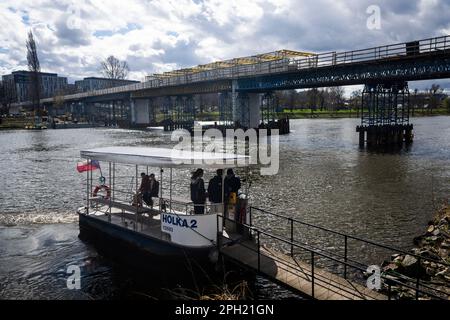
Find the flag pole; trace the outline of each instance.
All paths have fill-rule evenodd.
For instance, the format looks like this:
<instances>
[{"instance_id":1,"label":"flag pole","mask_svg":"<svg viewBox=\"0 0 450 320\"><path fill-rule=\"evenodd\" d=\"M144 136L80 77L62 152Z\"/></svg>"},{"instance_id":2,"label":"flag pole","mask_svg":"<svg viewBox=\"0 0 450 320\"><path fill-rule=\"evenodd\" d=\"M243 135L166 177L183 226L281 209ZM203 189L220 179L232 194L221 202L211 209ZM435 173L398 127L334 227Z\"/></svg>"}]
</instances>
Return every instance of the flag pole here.
<instances>
[{"instance_id":1,"label":"flag pole","mask_svg":"<svg viewBox=\"0 0 450 320\"><path fill-rule=\"evenodd\" d=\"M100 171L100 176L103 177L103 176L102 172L101 167L99 162L98 168ZM89 159L89 163L91 166L91 172L92 170L92 161L93 160Z\"/></svg>"}]
</instances>

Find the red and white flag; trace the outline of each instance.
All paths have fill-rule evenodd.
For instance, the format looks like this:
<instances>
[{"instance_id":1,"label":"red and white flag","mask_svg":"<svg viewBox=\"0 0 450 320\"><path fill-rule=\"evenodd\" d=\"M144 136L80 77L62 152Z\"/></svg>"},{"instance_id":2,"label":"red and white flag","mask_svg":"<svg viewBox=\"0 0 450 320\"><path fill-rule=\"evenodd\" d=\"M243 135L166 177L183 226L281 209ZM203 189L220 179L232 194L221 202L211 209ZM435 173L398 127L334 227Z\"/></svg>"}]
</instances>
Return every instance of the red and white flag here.
<instances>
[{"instance_id":1,"label":"red and white flag","mask_svg":"<svg viewBox=\"0 0 450 320\"><path fill-rule=\"evenodd\" d=\"M77 167L76 168L79 173L87 171L91 171L93 170L100 169L100 164L98 160L85 160L87 161L82 161L77 163Z\"/></svg>"}]
</instances>

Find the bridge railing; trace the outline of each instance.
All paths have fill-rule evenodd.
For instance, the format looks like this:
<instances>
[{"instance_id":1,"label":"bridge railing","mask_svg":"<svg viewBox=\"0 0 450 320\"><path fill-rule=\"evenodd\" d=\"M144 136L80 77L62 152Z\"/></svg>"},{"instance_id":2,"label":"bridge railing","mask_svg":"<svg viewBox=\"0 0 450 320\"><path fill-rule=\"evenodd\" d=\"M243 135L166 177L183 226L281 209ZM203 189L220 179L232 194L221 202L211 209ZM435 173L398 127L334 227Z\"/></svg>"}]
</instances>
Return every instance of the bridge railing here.
<instances>
[{"instance_id":1,"label":"bridge railing","mask_svg":"<svg viewBox=\"0 0 450 320\"><path fill-rule=\"evenodd\" d=\"M449 264L432 258L420 255L365 239L305 222L297 219L254 207L249 207L250 220L249 225L244 225L260 235L265 235L268 244L273 244L280 250L290 255L312 263L310 258L313 251L316 258L316 265L327 269L331 272L342 274L344 279L350 278L355 281L364 282L365 276L369 266L378 265L381 259L388 258L394 255L408 255L416 258L418 269L423 263L440 265L444 268L450 268ZM449 299L449 291L443 291L442 287L449 289L447 285L435 286L429 281L422 279L417 268L415 276L411 275L407 276L396 272L382 272L380 276L390 298L392 294L391 290L393 286L414 291L416 299L424 295L438 299Z\"/></svg>"},{"instance_id":2,"label":"bridge railing","mask_svg":"<svg viewBox=\"0 0 450 320\"><path fill-rule=\"evenodd\" d=\"M431 38L418 41L381 46L365 49L342 52L330 52L299 58L287 58L279 60L259 62L251 64L237 65L230 67L224 67L176 76L162 78L157 80L152 80L145 84L145 88L154 88L164 86L180 85L205 81L225 79L232 79L262 74L282 73L314 68L327 67L331 66L372 61L387 59L391 59L409 57L416 57L420 55L435 54L450 49L450 36L443 36L441 37Z\"/></svg>"},{"instance_id":3,"label":"bridge railing","mask_svg":"<svg viewBox=\"0 0 450 320\"><path fill-rule=\"evenodd\" d=\"M372 62L380 60L393 60L403 58L415 58L419 56L438 54L450 50L450 35L425 39L417 41L400 43L357 50L341 52L327 52L306 57L292 58L287 58L271 61L265 61L242 65L236 64L230 67L224 67L192 73L187 73L180 75L160 77L156 76L150 81L105 89L97 90L87 93L80 93L64 96L64 100L76 100L88 97L108 95L171 86L183 85L207 81L234 79L259 75L266 75L335 66L357 63ZM52 102L54 98L41 99L41 103L48 103ZM28 102L18 104L21 105L31 104Z\"/></svg>"}]
</instances>

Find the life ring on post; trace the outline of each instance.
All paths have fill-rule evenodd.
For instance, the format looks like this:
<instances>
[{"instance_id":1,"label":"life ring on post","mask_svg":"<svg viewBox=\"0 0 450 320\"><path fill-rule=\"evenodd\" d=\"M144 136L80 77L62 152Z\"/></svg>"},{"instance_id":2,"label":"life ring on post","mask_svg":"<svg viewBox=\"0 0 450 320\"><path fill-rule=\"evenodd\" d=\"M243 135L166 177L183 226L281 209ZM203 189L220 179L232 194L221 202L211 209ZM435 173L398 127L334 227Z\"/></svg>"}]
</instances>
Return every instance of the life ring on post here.
<instances>
[{"instance_id":1,"label":"life ring on post","mask_svg":"<svg viewBox=\"0 0 450 320\"><path fill-rule=\"evenodd\" d=\"M109 199L111 196L111 189L106 185L97 185L94 190L92 195L93 197L97 197L97 195L100 190L104 190L106 191L106 195L105 199Z\"/></svg>"}]
</instances>

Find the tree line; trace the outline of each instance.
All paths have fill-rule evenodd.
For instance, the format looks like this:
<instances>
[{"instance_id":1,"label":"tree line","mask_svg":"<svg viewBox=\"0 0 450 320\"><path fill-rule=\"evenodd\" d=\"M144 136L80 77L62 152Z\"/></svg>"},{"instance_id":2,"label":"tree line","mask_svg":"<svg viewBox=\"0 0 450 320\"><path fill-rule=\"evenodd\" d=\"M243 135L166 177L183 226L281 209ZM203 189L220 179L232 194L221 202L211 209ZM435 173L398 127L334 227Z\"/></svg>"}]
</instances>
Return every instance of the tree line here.
<instances>
[{"instance_id":1,"label":"tree line","mask_svg":"<svg viewBox=\"0 0 450 320\"><path fill-rule=\"evenodd\" d=\"M327 87L325 88L315 88L303 90L285 90L276 92L279 102L280 109L286 110L291 112L297 109L309 109L313 111L324 111L333 112L341 110L356 110L361 107L363 90L355 90L346 98L343 87ZM411 109L428 110L431 114L434 109L445 108L450 114L450 98L439 84L432 84L431 87L423 90L414 89L409 91L409 103Z\"/></svg>"}]
</instances>

